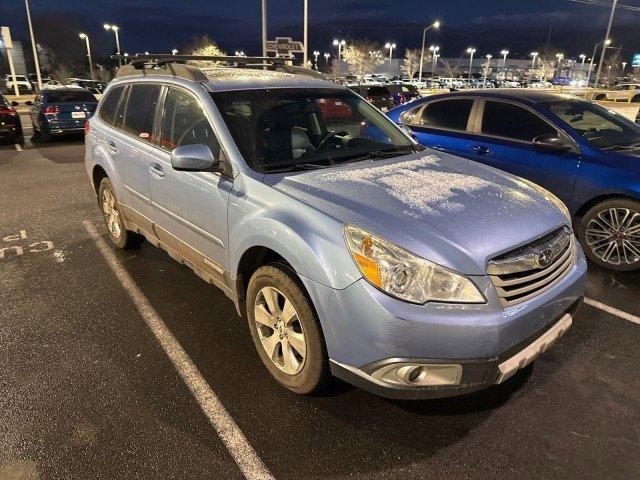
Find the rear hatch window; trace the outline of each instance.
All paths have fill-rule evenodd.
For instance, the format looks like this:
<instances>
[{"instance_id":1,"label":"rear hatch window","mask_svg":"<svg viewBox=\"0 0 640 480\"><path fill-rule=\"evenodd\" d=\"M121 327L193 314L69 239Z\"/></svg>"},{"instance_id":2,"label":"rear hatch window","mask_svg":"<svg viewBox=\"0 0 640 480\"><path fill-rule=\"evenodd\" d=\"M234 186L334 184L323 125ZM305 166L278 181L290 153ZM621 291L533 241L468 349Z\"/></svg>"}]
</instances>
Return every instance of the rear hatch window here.
<instances>
[{"instance_id":1,"label":"rear hatch window","mask_svg":"<svg viewBox=\"0 0 640 480\"><path fill-rule=\"evenodd\" d=\"M72 102L76 103L81 102L98 102L95 96L89 92L84 90L60 90L56 91L47 92L44 97L44 103L65 103Z\"/></svg>"}]
</instances>

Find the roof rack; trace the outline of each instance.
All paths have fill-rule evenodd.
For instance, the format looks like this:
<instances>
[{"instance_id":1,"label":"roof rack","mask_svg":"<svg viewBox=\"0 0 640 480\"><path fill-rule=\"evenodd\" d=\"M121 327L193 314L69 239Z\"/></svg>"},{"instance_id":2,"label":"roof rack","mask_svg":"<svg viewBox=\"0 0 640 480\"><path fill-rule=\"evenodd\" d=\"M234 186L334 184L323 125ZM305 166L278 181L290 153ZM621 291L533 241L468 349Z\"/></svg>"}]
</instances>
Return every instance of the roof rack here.
<instances>
[{"instance_id":1,"label":"roof rack","mask_svg":"<svg viewBox=\"0 0 640 480\"><path fill-rule=\"evenodd\" d=\"M324 78L324 75L306 68L293 66L291 58L275 57L218 56L188 55L158 54L137 54L133 56L112 55L111 58L119 60L125 60L127 64L119 68L116 74L116 78L151 74L162 75L184 78L198 82L206 82L208 78L198 65L188 65L187 62L216 62L216 67L259 68L277 70L289 73L309 76L317 78Z\"/></svg>"}]
</instances>

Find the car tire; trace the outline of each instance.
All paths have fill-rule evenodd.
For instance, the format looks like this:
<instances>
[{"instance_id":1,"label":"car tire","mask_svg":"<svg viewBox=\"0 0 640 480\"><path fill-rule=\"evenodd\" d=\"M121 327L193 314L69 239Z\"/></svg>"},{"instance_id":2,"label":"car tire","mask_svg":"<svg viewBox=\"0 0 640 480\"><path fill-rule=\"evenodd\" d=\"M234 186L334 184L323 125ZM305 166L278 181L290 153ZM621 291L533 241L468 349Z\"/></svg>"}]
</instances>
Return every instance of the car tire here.
<instances>
[{"instance_id":1,"label":"car tire","mask_svg":"<svg viewBox=\"0 0 640 480\"><path fill-rule=\"evenodd\" d=\"M327 351L321 327L315 310L301 282L292 269L285 265L273 263L256 269L249 282L246 299L246 311L251 335L262 362L270 373L281 385L298 394L309 394L319 391L327 382L330 377ZM301 351L300 342L304 343L304 351ZM269 294L276 294L269 301Z\"/></svg>"},{"instance_id":2,"label":"car tire","mask_svg":"<svg viewBox=\"0 0 640 480\"><path fill-rule=\"evenodd\" d=\"M123 249L131 249L139 247L145 240L144 236L132 231L126 229L123 218L120 212L117 198L112 185L109 179L106 177L100 181L98 192L98 202L111 242L117 247Z\"/></svg>"},{"instance_id":3,"label":"car tire","mask_svg":"<svg viewBox=\"0 0 640 480\"><path fill-rule=\"evenodd\" d=\"M626 272L640 270L640 202L628 199L617 198L604 201L592 207L579 219L578 230L578 238L588 259L598 266L615 271L622 271Z\"/></svg>"}]
</instances>

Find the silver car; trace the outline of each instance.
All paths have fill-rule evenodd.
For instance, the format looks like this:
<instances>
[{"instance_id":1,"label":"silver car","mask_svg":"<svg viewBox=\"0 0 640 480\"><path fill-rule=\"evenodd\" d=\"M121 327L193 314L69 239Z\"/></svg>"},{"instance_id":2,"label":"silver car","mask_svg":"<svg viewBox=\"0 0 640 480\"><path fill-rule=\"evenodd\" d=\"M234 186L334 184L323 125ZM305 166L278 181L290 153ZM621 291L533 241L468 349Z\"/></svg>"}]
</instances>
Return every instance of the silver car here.
<instances>
[{"instance_id":1,"label":"silver car","mask_svg":"<svg viewBox=\"0 0 640 480\"><path fill-rule=\"evenodd\" d=\"M422 147L363 98L343 87L313 78L269 71L218 67L207 72L177 63L123 68L109 86L86 130L86 166L112 243L119 248L136 248L146 239L192 269L206 281L219 287L235 304L239 315L246 319L259 356L272 376L290 390L303 394L317 391L333 375L382 396L411 399L459 395L498 384L532 361L568 329L585 290L586 260L573 234L568 212L562 202L539 186L484 165Z\"/></svg>"}]
</instances>

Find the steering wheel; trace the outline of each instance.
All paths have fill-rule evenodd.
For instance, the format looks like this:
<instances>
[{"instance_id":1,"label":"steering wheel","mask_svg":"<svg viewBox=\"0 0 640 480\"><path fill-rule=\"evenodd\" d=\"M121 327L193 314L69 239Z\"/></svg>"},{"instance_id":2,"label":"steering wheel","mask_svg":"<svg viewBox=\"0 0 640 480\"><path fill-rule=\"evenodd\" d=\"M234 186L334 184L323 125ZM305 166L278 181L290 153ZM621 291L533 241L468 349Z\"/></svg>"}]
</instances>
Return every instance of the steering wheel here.
<instances>
[{"instance_id":1,"label":"steering wheel","mask_svg":"<svg viewBox=\"0 0 640 480\"><path fill-rule=\"evenodd\" d=\"M184 132L178 140L176 144L178 145L182 145L182 142L187 135L188 134L193 131L194 128L199 124L203 122L207 121L206 118L200 118L189 126Z\"/></svg>"},{"instance_id":2,"label":"steering wheel","mask_svg":"<svg viewBox=\"0 0 640 480\"><path fill-rule=\"evenodd\" d=\"M348 131L336 131L338 132L328 133L320 142L316 149L316 151L321 151L327 147L329 140L343 136L348 135Z\"/></svg>"}]
</instances>

